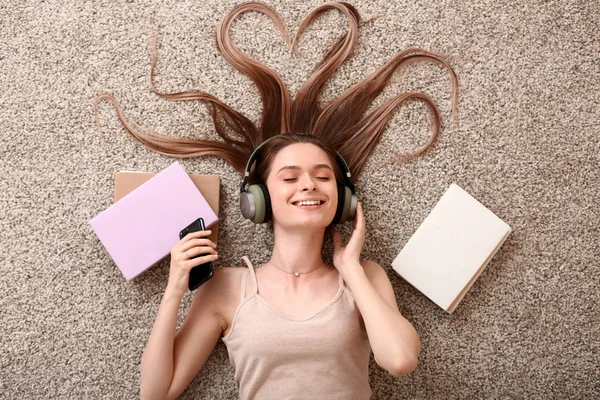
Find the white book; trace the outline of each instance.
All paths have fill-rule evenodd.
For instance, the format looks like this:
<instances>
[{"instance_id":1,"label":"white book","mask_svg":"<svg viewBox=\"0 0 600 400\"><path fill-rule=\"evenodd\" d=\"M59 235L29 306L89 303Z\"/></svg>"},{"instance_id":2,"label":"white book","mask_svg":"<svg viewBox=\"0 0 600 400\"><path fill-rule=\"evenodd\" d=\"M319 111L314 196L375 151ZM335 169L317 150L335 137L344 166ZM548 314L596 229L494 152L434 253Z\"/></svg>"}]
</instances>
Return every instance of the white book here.
<instances>
[{"instance_id":1,"label":"white book","mask_svg":"<svg viewBox=\"0 0 600 400\"><path fill-rule=\"evenodd\" d=\"M392 267L399 275L440 307L449 313L453 312L464 296L511 232L511 228L491 211L453 182L397 256L392 263Z\"/></svg>"}]
</instances>

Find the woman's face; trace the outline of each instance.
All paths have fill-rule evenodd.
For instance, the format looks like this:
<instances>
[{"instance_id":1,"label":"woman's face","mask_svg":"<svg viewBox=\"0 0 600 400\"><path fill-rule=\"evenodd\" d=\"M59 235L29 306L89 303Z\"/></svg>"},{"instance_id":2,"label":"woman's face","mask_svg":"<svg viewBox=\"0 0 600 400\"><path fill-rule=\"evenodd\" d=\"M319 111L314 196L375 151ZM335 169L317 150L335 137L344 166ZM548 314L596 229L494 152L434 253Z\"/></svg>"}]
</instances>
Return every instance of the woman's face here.
<instances>
[{"instance_id":1,"label":"woman's face","mask_svg":"<svg viewBox=\"0 0 600 400\"><path fill-rule=\"evenodd\" d=\"M336 182L332 164L326 152L319 147L309 143L295 143L284 148L277 153L273 160L266 183L269 191L274 220L278 224L285 227L327 227L332 221L336 212L338 196Z\"/></svg>"}]
</instances>

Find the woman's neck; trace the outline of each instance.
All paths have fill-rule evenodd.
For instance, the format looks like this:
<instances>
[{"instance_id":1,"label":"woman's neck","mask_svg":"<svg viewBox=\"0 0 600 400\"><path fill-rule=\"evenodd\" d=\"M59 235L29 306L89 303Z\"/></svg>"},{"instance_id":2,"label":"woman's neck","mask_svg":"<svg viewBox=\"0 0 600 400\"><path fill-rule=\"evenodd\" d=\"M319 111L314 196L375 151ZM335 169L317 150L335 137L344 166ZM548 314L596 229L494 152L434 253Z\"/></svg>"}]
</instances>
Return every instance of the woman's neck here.
<instances>
[{"instance_id":1,"label":"woman's neck","mask_svg":"<svg viewBox=\"0 0 600 400\"><path fill-rule=\"evenodd\" d=\"M300 277L305 273L309 273L324 265L321 254L325 228L301 231L290 231L274 226L274 246L272 256L269 262L276 268L286 272L293 277L293 273L300 273Z\"/></svg>"}]
</instances>

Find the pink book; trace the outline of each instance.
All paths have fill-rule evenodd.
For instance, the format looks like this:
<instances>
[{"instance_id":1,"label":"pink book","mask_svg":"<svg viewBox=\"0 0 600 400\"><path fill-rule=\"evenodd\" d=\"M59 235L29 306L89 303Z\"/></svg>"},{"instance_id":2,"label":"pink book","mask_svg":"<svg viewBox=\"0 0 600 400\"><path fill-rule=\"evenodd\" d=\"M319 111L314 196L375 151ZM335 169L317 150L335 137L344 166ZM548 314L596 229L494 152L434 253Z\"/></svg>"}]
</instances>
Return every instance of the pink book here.
<instances>
[{"instance_id":1,"label":"pink book","mask_svg":"<svg viewBox=\"0 0 600 400\"><path fill-rule=\"evenodd\" d=\"M172 246L179 241L179 232L196 219L202 217L207 228L216 223L218 218L185 170L177 161L154 176L89 221L91 226L110 255L127 280L131 280L170 254Z\"/></svg>"}]
</instances>

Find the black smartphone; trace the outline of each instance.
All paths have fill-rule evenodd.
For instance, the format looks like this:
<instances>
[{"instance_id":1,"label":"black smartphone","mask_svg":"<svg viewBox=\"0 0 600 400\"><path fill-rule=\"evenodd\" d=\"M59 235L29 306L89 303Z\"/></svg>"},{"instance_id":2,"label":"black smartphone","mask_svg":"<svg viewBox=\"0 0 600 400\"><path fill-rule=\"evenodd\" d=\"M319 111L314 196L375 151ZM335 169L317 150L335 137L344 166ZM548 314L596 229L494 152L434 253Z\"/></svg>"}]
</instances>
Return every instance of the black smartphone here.
<instances>
[{"instance_id":1,"label":"black smartphone","mask_svg":"<svg viewBox=\"0 0 600 400\"><path fill-rule=\"evenodd\" d=\"M191 269L189 279L188 287L190 291L195 290L212 277L214 273L212 262L206 262L208 263L201 264ZM180 240L188 234L193 232L206 230L203 218L198 218L179 233ZM192 258L196 258L203 255L199 255Z\"/></svg>"}]
</instances>

